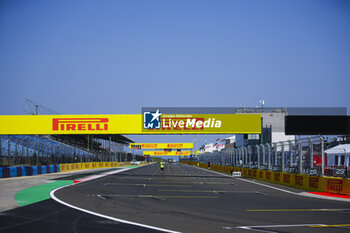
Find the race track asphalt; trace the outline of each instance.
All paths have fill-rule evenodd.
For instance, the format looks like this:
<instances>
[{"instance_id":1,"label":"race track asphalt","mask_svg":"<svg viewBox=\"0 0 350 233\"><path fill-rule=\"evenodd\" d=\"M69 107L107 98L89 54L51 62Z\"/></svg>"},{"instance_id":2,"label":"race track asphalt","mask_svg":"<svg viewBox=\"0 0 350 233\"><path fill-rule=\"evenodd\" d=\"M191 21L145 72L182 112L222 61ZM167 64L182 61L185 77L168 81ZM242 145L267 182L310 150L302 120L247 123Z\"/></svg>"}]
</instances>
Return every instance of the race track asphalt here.
<instances>
[{"instance_id":1,"label":"race track asphalt","mask_svg":"<svg viewBox=\"0 0 350 233\"><path fill-rule=\"evenodd\" d=\"M168 231L189 232L265 232L270 233L307 232L350 232L350 203L337 201L319 199L298 195L299 190L291 188L285 188L287 192L256 184L254 180L242 178L235 178L208 170L181 164L170 164L166 166L164 174L160 173L159 164L153 164L118 173L93 180L62 188L54 193L55 198L66 204L61 204L51 199L0 213L0 233L21 232L31 233L46 232L63 232L67 233L84 232L90 233L95 232L103 233L116 232L130 233L163 232L136 224L141 224L161 228ZM108 218L85 213L90 211L110 217ZM68 207L68 204L84 210L85 212ZM124 223L120 220L132 221L132 224Z\"/></svg>"},{"instance_id":2,"label":"race track asphalt","mask_svg":"<svg viewBox=\"0 0 350 233\"><path fill-rule=\"evenodd\" d=\"M74 206L98 213L116 218L175 231L184 232L278 232L282 233L289 232L350 232L350 203L312 198L280 191L252 183L247 179L230 177L202 169L181 164L170 164L166 166L164 174L160 173L159 164L145 166L64 188L56 191L54 195L60 200ZM115 232L126 232L127 224L117 224L113 226ZM81 215L85 218L99 218L90 216L76 210L70 210L76 212L77 217ZM128 232L146 232L147 228L132 228ZM101 228L98 232L104 232Z\"/></svg>"},{"instance_id":3,"label":"race track asphalt","mask_svg":"<svg viewBox=\"0 0 350 233\"><path fill-rule=\"evenodd\" d=\"M149 233L160 232L144 228L135 226L128 224L124 224L98 217L78 211L60 204L51 199L41 202L0 213L0 232L3 233L60 233L73 233L77 232L86 233L113 233L117 232L124 233L138 232L143 233Z\"/></svg>"}]
</instances>

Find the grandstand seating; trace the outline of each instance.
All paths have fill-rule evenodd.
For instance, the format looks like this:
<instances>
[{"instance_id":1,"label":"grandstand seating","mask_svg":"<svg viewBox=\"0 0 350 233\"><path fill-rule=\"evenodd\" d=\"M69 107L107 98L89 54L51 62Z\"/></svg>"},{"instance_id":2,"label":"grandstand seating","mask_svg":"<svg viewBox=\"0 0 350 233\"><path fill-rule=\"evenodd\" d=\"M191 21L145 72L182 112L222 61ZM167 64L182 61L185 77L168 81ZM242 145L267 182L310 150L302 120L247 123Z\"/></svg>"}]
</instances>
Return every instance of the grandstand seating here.
<instances>
[{"instance_id":1,"label":"grandstand seating","mask_svg":"<svg viewBox=\"0 0 350 233\"><path fill-rule=\"evenodd\" d=\"M83 157L92 157L93 154L78 148L71 146L65 144L51 139L47 136L20 135L4 135L0 137L0 159L1 157L0 165L10 165L8 160L27 160L23 163L28 163L27 159L31 158L32 162L36 163L36 160L43 161L42 157L43 158L51 158L55 157L58 158L62 157L70 160ZM12 163L18 163L18 161L12 161Z\"/></svg>"}]
</instances>

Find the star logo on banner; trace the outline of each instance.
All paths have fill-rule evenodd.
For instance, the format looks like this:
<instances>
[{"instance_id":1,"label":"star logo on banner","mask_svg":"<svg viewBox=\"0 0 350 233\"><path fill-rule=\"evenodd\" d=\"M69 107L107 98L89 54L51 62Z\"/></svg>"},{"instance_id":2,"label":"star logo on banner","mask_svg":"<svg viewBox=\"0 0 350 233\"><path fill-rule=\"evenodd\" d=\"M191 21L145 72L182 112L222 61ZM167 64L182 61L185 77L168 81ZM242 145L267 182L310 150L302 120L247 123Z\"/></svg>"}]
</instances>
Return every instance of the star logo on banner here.
<instances>
[{"instance_id":1,"label":"star logo on banner","mask_svg":"<svg viewBox=\"0 0 350 233\"><path fill-rule=\"evenodd\" d=\"M152 122L155 120L159 121L159 117L161 116L161 113L159 113L159 109L157 109L158 110L154 113L151 113L153 117L151 121Z\"/></svg>"}]
</instances>

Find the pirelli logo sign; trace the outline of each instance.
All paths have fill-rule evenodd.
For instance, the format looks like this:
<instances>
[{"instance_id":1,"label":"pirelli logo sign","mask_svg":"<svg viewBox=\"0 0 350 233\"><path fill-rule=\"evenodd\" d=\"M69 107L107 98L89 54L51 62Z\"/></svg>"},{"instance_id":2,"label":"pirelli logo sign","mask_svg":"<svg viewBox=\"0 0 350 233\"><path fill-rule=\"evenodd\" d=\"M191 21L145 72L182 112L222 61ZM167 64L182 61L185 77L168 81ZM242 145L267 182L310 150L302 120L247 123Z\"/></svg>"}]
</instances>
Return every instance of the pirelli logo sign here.
<instances>
[{"instance_id":1,"label":"pirelli logo sign","mask_svg":"<svg viewBox=\"0 0 350 233\"><path fill-rule=\"evenodd\" d=\"M188 151L143 151L143 155L146 156L144 155L155 156L187 156L192 155L190 154L194 152Z\"/></svg>"},{"instance_id":2,"label":"pirelli logo sign","mask_svg":"<svg viewBox=\"0 0 350 233\"><path fill-rule=\"evenodd\" d=\"M160 116L156 113L151 112L154 114L149 114L144 121L143 115L139 114L125 114L115 115L111 114L101 115L0 115L0 135L29 135L33 134L38 135L63 134L128 134L132 135L141 134L221 134L225 133L230 134L257 133L261 133L261 119L260 115L246 114L222 114L202 115L191 116L196 119L203 119L198 124L197 121L184 119L183 115L174 117L165 115ZM150 149L160 149L158 148L176 149L193 148L193 145L187 146L183 144L168 143L161 145L152 143L154 144L140 146ZM163 122L161 128L157 128L156 121L161 119L160 123ZM145 129L144 126L149 126L153 124L155 128Z\"/></svg>"},{"instance_id":3,"label":"pirelli logo sign","mask_svg":"<svg viewBox=\"0 0 350 233\"><path fill-rule=\"evenodd\" d=\"M55 131L108 131L109 118L53 118L52 121L52 130Z\"/></svg>"}]
</instances>

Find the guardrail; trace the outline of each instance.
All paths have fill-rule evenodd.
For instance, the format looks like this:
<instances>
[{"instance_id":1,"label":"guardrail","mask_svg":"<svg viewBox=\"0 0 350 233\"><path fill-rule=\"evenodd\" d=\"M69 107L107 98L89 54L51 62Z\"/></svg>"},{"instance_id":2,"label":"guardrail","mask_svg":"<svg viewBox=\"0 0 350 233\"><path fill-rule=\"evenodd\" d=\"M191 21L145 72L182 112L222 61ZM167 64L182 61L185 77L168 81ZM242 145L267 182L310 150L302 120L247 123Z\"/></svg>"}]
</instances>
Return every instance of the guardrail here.
<instances>
[{"instance_id":1,"label":"guardrail","mask_svg":"<svg viewBox=\"0 0 350 233\"><path fill-rule=\"evenodd\" d=\"M211 164L209 169L230 174L233 172L241 172L242 177L247 177L266 181L279 184L293 187L309 191L321 192L325 192L337 194L350 195L350 179L348 178L333 177L321 176L315 176L306 174L302 174L282 172L275 172L268 170L255 169L221 165ZM208 164L204 163L200 163L192 161L180 161L180 163L196 166L204 168L208 168Z\"/></svg>"}]
</instances>

